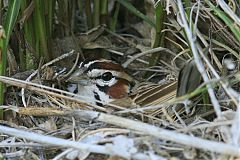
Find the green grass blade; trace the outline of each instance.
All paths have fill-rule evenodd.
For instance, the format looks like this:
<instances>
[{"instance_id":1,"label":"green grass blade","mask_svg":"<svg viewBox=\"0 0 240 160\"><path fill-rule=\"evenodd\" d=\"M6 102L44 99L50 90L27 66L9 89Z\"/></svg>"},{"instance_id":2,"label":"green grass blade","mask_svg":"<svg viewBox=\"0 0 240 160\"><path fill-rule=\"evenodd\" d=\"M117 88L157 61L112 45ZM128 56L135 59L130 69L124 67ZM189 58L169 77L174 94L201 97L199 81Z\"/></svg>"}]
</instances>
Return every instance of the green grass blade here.
<instances>
[{"instance_id":1,"label":"green grass blade","mask_svg":"<svg viewBox=\"0 0 240 160\"><path fill-rule=\"evenodd\" d=\"M93 17L94 27L98 26L100 23L100 1L98 0L94 0L94 12Z\"/></svg>"},{"instance_id":2,"label":"green grass blade","mask_svg":"<svg viewBox=\"0 0 240 160\"><path fill-rule=\"evenodd\" d=\"M46 20L46 25L47 33L46 33L48 38L52 37L53 24L53 20L54 8L55 0L49 0L47 1L46 12L45 10L46 18L45 16Z\"/></svg>"},{"instance_id":3,"label":"green grass blade","mask_svg":"<svg viewBox=\"0 0 240 160\"><path fill-rule=\"evenodd\" d=\"M228 26L235 36L238 41L240 42L240 30L239 26L236 25L225 13L216 6L212 4L209 0L205 0L205 1L209 6L217 15L220 19L224 21L224 23Z\"/></svg>"},{"instance_id":4,"label":"green grass blade","mask_svg":"<svg viewBox=\"0 0 240 160\"><path fill-rule=\"evenodd\" d=\"M19 13L21 1L17 0L13 0L9 1L9 4L7 12L6 20L4 24L4 26L6 38L3 38L1 35L1 51L2 53L0 59L0 75L5 75L7 62L7 49L10 37L15 24ZM3 83L0 83L0 105L2 105L4 101L4 88L5 88ZM0 111L0 119L4 118L3 117L3 113L1 109Z\"/></svg>"},{"instance_id":5,"label":"green grass blade","mask_svg":"<svg viewBox=\"0 0 240 160\"><path fill-rule=\"evenodd\" d=\"M156 25L146 16L138 10L131 4L129 0L117 0L119 3L125 7L134 14L142 19L153 27L156 28Z\"/></svg>"},{"instance_id":6,"label":"green grass blade","mask_svg":"<svg viewBox=\"0 0 240 160\"><path fill-rule=\"evenodd\" d=\"M40 39L36 40L40 43L36 44L36 48L38 46L39 49L36 51L39 51L40 56L44 57L46 61L49 61L48 47L47 42L46 29L44 13L44 2L40 0L36 0L35 3L36 4L35 7L36 14L35 21L35 27L37 31L36 35Z\"/></svg>"},{"instance_id":7,"label":"green grass blade","mask_svg":"<svg viewBox=\"0 0 240 160\"><path fill-rule=\"evenodd\" d=\"M88 29L94 28L93 27L93 20L92 16L91 1L90 0L86 0L85 8L85 12L87 19L87 25Z\"/></svg>"},{"instance_id":8,"label":"green grass blade","mask_svg":"<svg viewBox=\"0 0 240 160\"><path fill-rule=\"evenodd\" d=\"M24 35L25 39L25 43L29 43L27 44L33 47L32 48L35 50L36 49L34 45L36 40L36 38L34 28L34 22L33 17L34 16L30 16L21 23L23 23ZM25 55L19 56L23 58L20 59L20 66L22 69L24 68L28 70L33 69L37 67L37 63L33 63L36 62L37 62L37 56L36 52L32 53L26 48L24 48ZM26 8L28 8L33 5L36 5L32 3L34 2L32 1L28 3L27 2L26 0L20 0L22 1L21 6L22 16L26 16L22 13L24 12ZM31 14L32 15L33 15L33 12L35 11L31 11Z\"/></svg>"},{"instance_id":9,"label":"green grass blade","mask_svg":"<svg viewBox=\"0 0 240 160\"><path fill-rule=\"evenodd\" d=\"M0 57L1 61L0 66L0 72L1 72L0 74L2 75L5 73L3 73L5 70L3 66L2 60L3 58L3 53L4 43L6 40L5 32L2 26L0 26L0 55L2 55L2 57ZM0 104L2 105L4 101L4 85L1 81L0 83ZM3 111L4 110L0 109L0 119L3 119Z\"/></svg>"},{"instance_id":10,"label":"green grass blade","mask_svg":"<svg viewBox=\"0 0 240 160\"><path fill-rule=\"evenodd\" d=\"M6 37L5 45L9 44L8 43L13 29L19 13L21 1L17 0L11 0L10 2L9 0L9 5L7 13L6 22L5 20L4 26Z\"/></svg>"},{"instance_id":11,"label":"green grass blade","mask_svg":"<svg viewBox=\"0 0 240 160\"><path fill-rule=\"evenodd\" d=\"M119 3L114 4L116 5L115 8L113 17L111 21L110 28L111 31L115 32L117 24L118 18L119 13L120 5Z\"/></svg>"},{"instance_id":12,"label":"green grass blade","mask_svg":"<svg viewBox=\"0 0 240 160\"><path fill-rule=\"evenodd\" d=\"M159 46L163 47L164 45L164 32L162 33L163 28L164 30L164 22L166 18L166 12L164 10L164 6L160 3L158 3L155 10L156 18L156 33L154 41L153 48L159 47ZM150 59L149 62L149 66L153 66L157 64L158 60L159 60L160 54L152 54Z\"/></svg>"},{"instance_id":13,"label":"green grass blade","mask_svg":"<svg viewBox=\"0 0 240 160\"><path fill-rule=\"evenodd\" d=\"M100 6L100 20L101 24L106 24L107 25L108 10L108 0L102 0Z\"/></svg>"},{"instance_id":14,"label":"green grass blade","mask_svg":"<svg viewBox=\"0 0 240 160\"><path fill-rule=\"evenodd\" d=\"M190 19L190 16L191 4L190 0L184 0L185 11L187 15L187 18Z\"/></svg>"}]
</instances>

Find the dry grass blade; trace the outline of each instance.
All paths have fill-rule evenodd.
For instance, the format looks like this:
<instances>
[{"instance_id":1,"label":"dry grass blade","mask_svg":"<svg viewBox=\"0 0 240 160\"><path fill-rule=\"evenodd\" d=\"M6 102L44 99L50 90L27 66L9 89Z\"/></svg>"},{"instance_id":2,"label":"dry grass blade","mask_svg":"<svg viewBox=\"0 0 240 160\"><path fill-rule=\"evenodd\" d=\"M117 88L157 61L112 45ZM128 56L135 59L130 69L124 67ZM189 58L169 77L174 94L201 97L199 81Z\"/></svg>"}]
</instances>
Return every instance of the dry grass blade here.
<instances>
[{"instance_id":1,"label":"dry grass blade","mask_svg":"<svg viewBox=\"0 0 240 160\"><path fill-rule=\"evenodd\" d=\"M119 144L105 145L87 144L89 143L78 142L57 138L51 136L47 136L31 132L29 132L13 128L2 126L0 126L0 132L5 134L14 136L31 140L36 142L54 146L65 148L72 148L76 149L80 151L86 151L92 153L99 153L109 155L117 155L128 159L131 158L139 160L142 160L149 159L149 155L143 154L130 149L128 148L124 148L126 149L121 151L118 149L123 149L118 147ZM155 156L158 157L160 156Z\"/></svg>"},{"instance_id":2,"label":"dry grass blade","mask_svg":"<svg viewBox=\"0 0 240 160\"><path fill-rule=\"evenodd\" d=\"M83 117L81 118L92 120L92 119L100 121L119 126L119 127L123 127L141 132L161 139L173 141L177 143L183 144L189 146L202 149L220 153L223 154L231 155L240 156L240 148L232 145L221 143L223 142L217 142L206 140L199 138L175 132L176 131L171 131L163 129L144 123L132 120L125 118L115 116L102 113L95 112L89 111L80 111L78 112L74 111L73 115L77 116L79 118Z\"/></svg>"},{"instance_id":3,"label":"dry grass blade","mask_svg":"<svg viewBox=\"0 0 240 160\"><path fill-rule=\"evenodd\" d=\"M194 35L190 29L185 15L185 11L184 11L182 2L179 0L177 2L181 17L182 25L186 33L189 45L194 56L196 65L205 82L209 81L209 79L203 64L203 62L202 62L199 54L195 43L195 38L192 36ZM211 102L212 102L215 109L216 113L220 118L221 116L221 111L220 106L216 97L213 89L211 85L209 83L207 86L209 95L210 95Z\"/></svg>"},{"instance_id":4,"label":"dry grass blade","mask_svg":"<svg viewBox=\"0 0 240 160\"><path fill-rule=\"evenodd\" d=\"M159 128L148 124L132 120L125 118L115 116L102 113L90 111L85 111L75 110L70 112L65 112L65 115L74 116L78 119L89 120L95 120L126 128L134 130L144 134L156 137L161 139L168 140L185 145L210 151L229 155L240 156L240 148L232 145L220 142L216 142L182 134L177 132ZM103 146L94 145L90 145L82 143L70 141L57 138L45 136L38 134L22 131L8 127L0 126L0 132L27 139L32 140L36 142L42 143L46 143L52 145L65 147L69 147L81 150L86 150L90 152L100 153L107 154L111 154L111 150L110 152Z\"/></svg>"},{"instance_id":5,"label":"dry grass blade","mask_svg":"<svg viewBox=\"0 0 240 160\"><path fill-rule=\"evenodd\" d=\"M100 107L96 105L89 104L85 102L73 97L74 96L80 96L69 92L58 89L53 88L46 86L34 83L24 81L16 79L3 76L0 76L0 81L4 83L19 87L20 87L24 89L28 89L33 91L38 92L41 94L43 93L46 94L61 98L63 98L67 100L71 100L71 101L79 103L80 107L81 105L86 106L90 106L105 112L107 111L102 107ZM63 95L65 94L69 96L67 96ZM85 98L87 98L86 96Z\"/></svg>"}]
</instances>

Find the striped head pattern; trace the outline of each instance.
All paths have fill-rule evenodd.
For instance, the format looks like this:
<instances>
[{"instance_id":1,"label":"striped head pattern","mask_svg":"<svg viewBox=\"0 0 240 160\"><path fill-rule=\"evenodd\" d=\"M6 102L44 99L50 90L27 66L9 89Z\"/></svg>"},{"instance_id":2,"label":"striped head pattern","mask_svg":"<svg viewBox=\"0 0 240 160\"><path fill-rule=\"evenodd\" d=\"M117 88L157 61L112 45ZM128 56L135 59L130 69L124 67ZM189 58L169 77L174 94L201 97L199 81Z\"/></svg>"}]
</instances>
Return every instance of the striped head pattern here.
<instances>
[{"instance_id":1,"label":"striped head pattern","mask_svg":"<svg viewBox=\"0 0 240 160\"><path fill-rule=\"evenodd\" d=\"M101 59L99 60L86 60L80 64L79 68L75 71L69 79L70 82L77 84L77 88L76 93L82 96L82 99L95 104L101 105L101 103L95 103L95 100L106 102L110 102L116 99L124 98L128 96L131 90L134 85L134 79L128 74L127 74L122 66L110 60Z\"/></svg>"}]
</instances>

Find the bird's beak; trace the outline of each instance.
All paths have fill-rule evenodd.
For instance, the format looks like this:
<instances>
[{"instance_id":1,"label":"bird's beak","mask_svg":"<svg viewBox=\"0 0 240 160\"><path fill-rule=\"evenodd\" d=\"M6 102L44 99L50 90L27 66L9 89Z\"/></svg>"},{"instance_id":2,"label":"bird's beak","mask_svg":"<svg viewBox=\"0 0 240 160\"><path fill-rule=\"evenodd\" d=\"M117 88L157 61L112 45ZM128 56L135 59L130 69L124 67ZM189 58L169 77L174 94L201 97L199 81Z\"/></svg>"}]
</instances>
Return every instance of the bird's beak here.
<instances>
[{"instance_id":1,"label":"bird's beak","mask_svg":"<svg viewBox=\"0 0 240 160\"><path fill-rule=\"evenodd\" d=\"M79 68L81 69L78 69L71 75L70 76L67 80L67 82L78 84L82 85L83 86L91 85L90 84L91 82L89 78L86 74L85 72L84 74L85 69L83 68Z\"/></svg>"}]
</instances>

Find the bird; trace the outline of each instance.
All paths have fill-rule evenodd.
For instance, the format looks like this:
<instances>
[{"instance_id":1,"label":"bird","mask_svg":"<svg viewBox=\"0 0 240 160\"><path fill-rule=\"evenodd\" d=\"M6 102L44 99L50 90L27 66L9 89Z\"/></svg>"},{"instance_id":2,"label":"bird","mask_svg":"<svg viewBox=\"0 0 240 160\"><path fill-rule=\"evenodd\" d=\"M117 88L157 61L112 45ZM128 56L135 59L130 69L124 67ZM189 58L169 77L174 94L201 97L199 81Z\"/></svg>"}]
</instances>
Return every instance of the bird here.
<instances>
[{"instance_id":1,"label":"bird","mask_svg":"<svg viewBox=\"0 0 240 160\"><path fill-rule=\"evenodd\" d=\"M74 73L68 78L68 82L76 85L75 89L71 89L71 92L73 92L80 96L82 100L94 104L102 106L104 102L105 103L110 103L114 101L123 99L127 97L133 99L138 104L143 106L150 105L155 105L163 102L175 97L177 90L177 82L175 81L162 85L157 84L153 84L139 83L129 74L126 71L120 64L113 61L112 60L100 59L95 60L91 59L87 59L81 63Z\"/></svg>"}]
</instances>

